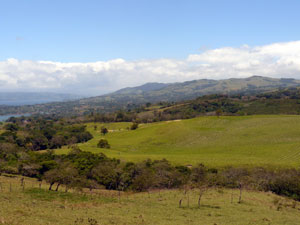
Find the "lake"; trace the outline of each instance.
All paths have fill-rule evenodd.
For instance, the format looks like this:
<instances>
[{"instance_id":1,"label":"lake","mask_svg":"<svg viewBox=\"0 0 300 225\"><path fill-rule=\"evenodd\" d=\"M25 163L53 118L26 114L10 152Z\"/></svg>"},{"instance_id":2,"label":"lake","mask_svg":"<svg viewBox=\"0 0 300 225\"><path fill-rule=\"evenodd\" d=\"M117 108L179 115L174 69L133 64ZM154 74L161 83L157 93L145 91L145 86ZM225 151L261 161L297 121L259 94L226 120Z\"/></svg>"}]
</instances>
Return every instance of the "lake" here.
<instances>
[{"instance_id":1,"label":"lake","mask_svg":"<svg viewBox=\"0 0 300 225\"><path fill-rule=\"evenodd\" d=\"M0 122L5 121L11 117L19 117L24 116L28 116L31 114L18 114L20 115L14 114L11 114L7 115L0 115Z\"/></svg>"}]
</instances>

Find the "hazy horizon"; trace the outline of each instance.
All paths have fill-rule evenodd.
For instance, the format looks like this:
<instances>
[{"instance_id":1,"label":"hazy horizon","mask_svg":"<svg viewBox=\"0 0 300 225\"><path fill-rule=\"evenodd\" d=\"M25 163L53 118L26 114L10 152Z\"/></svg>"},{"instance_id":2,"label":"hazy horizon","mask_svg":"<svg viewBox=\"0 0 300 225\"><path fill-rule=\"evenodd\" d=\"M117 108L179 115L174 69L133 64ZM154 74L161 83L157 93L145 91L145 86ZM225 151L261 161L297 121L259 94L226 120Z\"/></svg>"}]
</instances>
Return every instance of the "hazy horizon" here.
<instances>
[{"instance_id":1,"label":"hazy horizon","mask_svg":"<svg viewBox=\"0 0 300 225\"><path fill-rule=\"evenodd\" d=\"M186 82L195 81L195 79L194 79L192 80L187 80L180 82L149 82L143 83L139 85L133 86L128 86L113 90L105 93L97 94L80 94L64 92L48 91L41 90L37 91L23 91L19 90L13 91L0 91L0 106L1 104L1 94L24 94L49 94L64 95L68 96L73 97L76 99L100 96L114 93L114 92L127 88L133 88L153 83L160 83L169 84L182 83ZM223 78L217 79L212 79L206 78L196 79L197 80L218 80L237 79L246 79L252 77L264 77L276 79L293 79L300 80L300 79L288 77L273 77L256 75L252 75L252 76L240 78L231 77L224 79ZM23 105L25 104L20 104Z\"/></svg>"}]
</instances>

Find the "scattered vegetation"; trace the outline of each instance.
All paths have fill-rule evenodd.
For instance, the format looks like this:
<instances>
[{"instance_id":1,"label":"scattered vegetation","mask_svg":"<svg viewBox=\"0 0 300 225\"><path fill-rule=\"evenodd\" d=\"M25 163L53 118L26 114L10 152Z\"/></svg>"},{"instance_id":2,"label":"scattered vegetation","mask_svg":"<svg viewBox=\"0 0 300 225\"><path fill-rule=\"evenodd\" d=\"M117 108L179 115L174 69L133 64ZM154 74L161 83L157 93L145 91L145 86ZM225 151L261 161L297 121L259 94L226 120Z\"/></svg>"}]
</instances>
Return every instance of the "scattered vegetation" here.
<instances>
[{"instance_id":1,"label":"scattered vegetation","mask_svg":"<svg viewBox=\"0 0 300 225\"><path fill-rule=\"evenodd\" d=\"M199 190L185 188L174 190L151 190L141 193L122 192L99 190L94 190L85 189L79 190L73 189L66 193L62 190L56 191L48 191L48 185L44 182L40 182L35 179L23 177L24 187L20 185L21 176L10 176L3 174L6 176L0 176L1 189L0 190L0 201L4 204L0 204L0 225L15 225L19 224L26 225L55 224L86 225L135 224L143 224L147 225L154 224L161 225L170 224L174 225L185 224L195 225L204 224L234 224L238 225L251 224L259 224L266 225L270 224L279 225L283 224L296 225L300 223L299 216L299 205L293 200L275 195L271 193L253 191L245 189L243 193L243 200L241 204L238 203L239 195L239 189L233 189L207 188L201 199L201 207L198 206ZM182 199L181 207L177 206L180 199Z\"/></svg>"}]
</instances>

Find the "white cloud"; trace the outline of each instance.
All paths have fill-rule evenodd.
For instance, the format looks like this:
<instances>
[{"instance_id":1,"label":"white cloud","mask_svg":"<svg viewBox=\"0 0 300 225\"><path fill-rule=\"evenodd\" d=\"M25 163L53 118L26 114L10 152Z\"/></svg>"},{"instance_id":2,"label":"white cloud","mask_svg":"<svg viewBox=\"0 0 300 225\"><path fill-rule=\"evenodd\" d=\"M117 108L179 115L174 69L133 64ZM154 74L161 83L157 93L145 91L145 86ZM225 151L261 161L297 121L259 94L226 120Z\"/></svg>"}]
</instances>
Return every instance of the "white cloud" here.
<instances>
[{"instance_id":1,"label":"white cloud","mask_svg":"<svg viewBox=\"0 0 300 225\"><path fill-rule=\"evenodd\" d=\"M110 92L128 86L134 86L149 82L179 82L189 80L206 78L211 79L222 79L234 77L241 78L256 75L275 77L285 77L300 78L300 41L294 41L292 42L278 43L262 46L250 47L246 45L236 48L230 47L208 50L200 54L189 55L185 60L163 59L149 60L126 61L123 59L116 59L108 61L102 61L87 63L66 63L46 61L36 61L9 59L0 62L0 91L52 91L95 95Z\"/></svg>"}]
</instances>

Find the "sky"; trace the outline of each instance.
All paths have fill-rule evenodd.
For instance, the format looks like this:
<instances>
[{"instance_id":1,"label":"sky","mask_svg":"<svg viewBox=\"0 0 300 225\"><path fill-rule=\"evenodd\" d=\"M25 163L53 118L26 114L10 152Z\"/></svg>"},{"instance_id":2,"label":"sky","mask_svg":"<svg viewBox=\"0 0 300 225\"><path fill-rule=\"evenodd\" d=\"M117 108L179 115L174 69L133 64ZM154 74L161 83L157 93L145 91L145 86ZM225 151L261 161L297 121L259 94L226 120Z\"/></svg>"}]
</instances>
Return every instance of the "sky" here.
<instances>
[{"instance_id":1,"label":"sky","mask_svg":"<svg viewBox=\"0 0 300 225\"><path fill-rule=\"evenodd\" d=\"M123 87L140 85L147 82L179 82L197 79L223 79L235 77L240 78L255 75L274 77L285 77L300 78L300 31L299 27L300 15L300 1L296 0L242 0L211 0L207 1L177 0L111 0L107 1L77 0L0 0L0 91L45 91L91 95L98 95L114 91Z\"/></svg>"}]
</instances>

